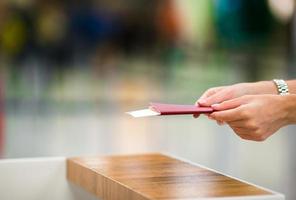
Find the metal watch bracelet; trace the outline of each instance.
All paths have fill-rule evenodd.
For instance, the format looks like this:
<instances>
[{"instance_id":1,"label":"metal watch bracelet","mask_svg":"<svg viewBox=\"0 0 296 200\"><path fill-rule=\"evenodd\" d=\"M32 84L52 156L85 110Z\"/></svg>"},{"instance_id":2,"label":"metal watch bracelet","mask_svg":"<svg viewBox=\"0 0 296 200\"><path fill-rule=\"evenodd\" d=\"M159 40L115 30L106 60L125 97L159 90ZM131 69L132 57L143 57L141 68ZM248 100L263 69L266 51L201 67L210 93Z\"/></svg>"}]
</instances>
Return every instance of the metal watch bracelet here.
<instances>
[{"instance_id":1,"label":"metal watch bracelet","mask_svg":"<svg viewBox=\"0 0 296 200\"><path fill-rule=\"evenodd\" d=\"M273 81L275 84L277 88L279 96L280 95L288 95L289 93L289 89L287 84L286 81L285 81L281 79L274 79Z\"/></svg>"}]
</instances>

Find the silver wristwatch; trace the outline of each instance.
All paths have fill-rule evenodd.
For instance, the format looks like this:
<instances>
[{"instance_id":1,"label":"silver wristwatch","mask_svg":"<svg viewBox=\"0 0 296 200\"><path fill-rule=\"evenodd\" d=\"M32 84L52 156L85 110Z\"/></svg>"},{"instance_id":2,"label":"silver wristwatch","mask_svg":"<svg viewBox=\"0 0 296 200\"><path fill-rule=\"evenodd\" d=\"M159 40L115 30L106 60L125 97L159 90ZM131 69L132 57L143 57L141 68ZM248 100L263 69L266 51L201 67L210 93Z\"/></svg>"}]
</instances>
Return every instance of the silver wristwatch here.
<instances>
[{"instance_id":1,"label":"silver wristwatch","mask_svg":"<svg viewBox=\"0 0 296 200\"><path fill-rule=\"evenodd\" d=\"M284 80L280 79L274 79L273 81L275 84L277 88L279 96L280 95L288 95L289 93L288 85L287 84Z\"/></svg>"}]
</instances>

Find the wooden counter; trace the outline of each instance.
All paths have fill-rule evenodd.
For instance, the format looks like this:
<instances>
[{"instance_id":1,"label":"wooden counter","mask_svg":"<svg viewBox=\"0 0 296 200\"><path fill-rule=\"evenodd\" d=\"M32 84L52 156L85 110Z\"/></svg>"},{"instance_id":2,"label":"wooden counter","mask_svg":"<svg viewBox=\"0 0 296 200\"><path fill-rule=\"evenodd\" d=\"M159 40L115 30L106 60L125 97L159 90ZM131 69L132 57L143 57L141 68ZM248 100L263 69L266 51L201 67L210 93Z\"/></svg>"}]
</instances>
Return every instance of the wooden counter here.
<instances>
[{"instance_id":1,"label":"wooden counter","mask_svg":"<svg viewBox=\"0 0 296 200\"><path fill-rule=\"evenodd\" d=\"M146 154L142 155L115 156L101 157L91 157L71 158L67 160L67 179L104 200L182 200L205 199L274 199L284 199L284 196L232 178L202 167L160 154Z\"/></svg>"}]
</instances>

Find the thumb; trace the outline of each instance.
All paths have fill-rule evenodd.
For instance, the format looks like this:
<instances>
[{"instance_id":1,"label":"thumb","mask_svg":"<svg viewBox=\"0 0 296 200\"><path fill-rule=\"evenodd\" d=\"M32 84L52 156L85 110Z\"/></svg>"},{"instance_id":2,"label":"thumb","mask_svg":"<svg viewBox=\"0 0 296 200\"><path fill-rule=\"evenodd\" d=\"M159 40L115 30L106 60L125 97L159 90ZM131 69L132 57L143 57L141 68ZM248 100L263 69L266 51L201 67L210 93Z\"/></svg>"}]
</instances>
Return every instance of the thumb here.
<instances>
[{"instance_id":1,"label":"thumb","mask_svg":"<svg viewBox=\"0 0 296 200\"><path fill-rule=\"evenodd\" d=\"M217 104L230 99L228 92L229 91L223 90L222 90L218 92L213 95L206 98L202 99L199 100L199 104L203 106L210 106L214 104Z\"/></svg>"},{"instance_id":2,"label":"thumb","mask_svg":"<svg viewBox=\"0 0 296 200\"><path fill-rule=\"evenodd\" d=\"M213 95L214 95L219 92L225 87L223 86L219 87L216 87L208 89L207 91L203 93L201 97L199 98L195 104L196 105L207 106L203 104L206 102L204 100L208 98Z\"/></svg>"}]
</instances>

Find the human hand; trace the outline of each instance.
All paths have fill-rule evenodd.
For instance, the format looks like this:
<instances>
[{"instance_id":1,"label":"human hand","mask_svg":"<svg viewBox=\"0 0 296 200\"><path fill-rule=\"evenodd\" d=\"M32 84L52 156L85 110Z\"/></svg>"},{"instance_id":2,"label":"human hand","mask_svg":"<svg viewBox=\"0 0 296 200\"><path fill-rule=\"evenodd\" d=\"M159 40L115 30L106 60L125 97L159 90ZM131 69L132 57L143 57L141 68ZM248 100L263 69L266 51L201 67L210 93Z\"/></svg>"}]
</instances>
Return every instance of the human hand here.
<instances>
[{"instance_id":1,"label":"human hand","mask_svg":"<svg viewBox=\"0 0 296 200\"><path fill-rule=\"evenodd\" d=\"M263 141L266 139L282 127L288 124L287 117L289 110L285 101L286 96L272 95L246 95L217 104L211 105L216 111L210 114L209 117L220 122L224 122L228 124L238 136L246 140Z\"/></svg>"},{"instance_id":2,"label":"human hand","mask_svg":"<svg viewBox=\"0 0 296 200\"><path fill-rule=\"evenodd\" d=\"M239 97L246 95L265 94L277 94L277 90L272 81L259 81L261 82L249 83L240 83L228 86L217 87L211 88L204 92L200 98L196 101L195 105L204 106L208 106ZM199 115L194 115L195 118L199 117Z\"/></svg>"}]
</instances>

